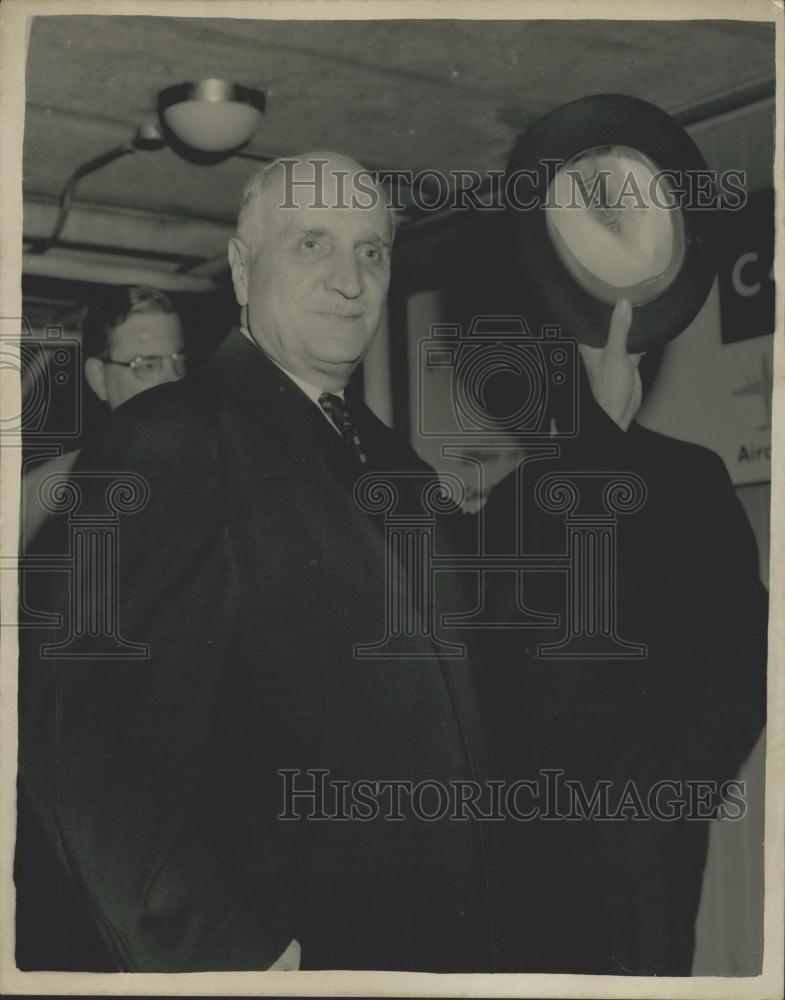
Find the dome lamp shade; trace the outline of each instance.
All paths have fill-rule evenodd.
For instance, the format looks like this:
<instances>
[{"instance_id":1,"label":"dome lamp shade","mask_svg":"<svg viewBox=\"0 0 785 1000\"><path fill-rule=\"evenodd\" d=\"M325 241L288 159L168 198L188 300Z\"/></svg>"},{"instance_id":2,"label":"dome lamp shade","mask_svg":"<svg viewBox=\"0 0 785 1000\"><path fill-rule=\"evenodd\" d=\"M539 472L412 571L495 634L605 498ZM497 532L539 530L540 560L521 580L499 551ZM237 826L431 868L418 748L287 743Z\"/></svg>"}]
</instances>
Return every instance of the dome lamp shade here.
<instances>
[{"instance_id":1,"label":"dome lamp shade","mask_svg":"<svg viewBox=\"0 0 785 1000\"><path fill-rule=\"evenodd\" d=\"M258 128L265 105L265 96L262 91L248 88L218 79L207 79L202 81L179 84L161 91L158 100L158 111L164 125L177 140L189 148L204 153L227 153L246 144Z\"/></svg>"}]
</instances>

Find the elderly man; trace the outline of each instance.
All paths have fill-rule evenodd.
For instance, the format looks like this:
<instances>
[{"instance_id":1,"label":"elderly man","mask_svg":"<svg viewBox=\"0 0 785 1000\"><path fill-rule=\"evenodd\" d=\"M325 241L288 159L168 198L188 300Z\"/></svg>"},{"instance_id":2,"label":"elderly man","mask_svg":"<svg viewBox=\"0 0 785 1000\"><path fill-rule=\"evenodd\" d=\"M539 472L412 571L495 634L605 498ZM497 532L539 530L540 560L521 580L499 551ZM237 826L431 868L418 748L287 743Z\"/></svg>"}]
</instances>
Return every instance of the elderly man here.
<instances>
[{"instance_id":1,"label":"elderly man","mask_svg":"<svg viewBox=\"0 0 785 1000\"><path fill-rule=\"evenodd\" d=\"M394 223L381 192L353 160L316 152L266 168L247 185L229 255L242 327L229 335L203 370L134 398L118 410L106 437L79 461L76 472L136 473L149 485L149 503L120 524L119 631L125 641L147 644L149 660L74 658L60 664L31 655L21 682L21 776L120 970L171 971L323 968L488 971L495 968L491 852L483 825L471 817L425 821L394 798L401 783L481 781L485 774L480 716L470 663L446 657L425 633L411 637L403 657L363 659L354 652L384 635L388 556L380 525L353 500L352 485L367 469L433 475L408 446L361 405L349 412L343 389L375 339L388 289ZM588 358L595 394L620 427L596 407L595 418L609 438L622 437L636 404L636 368L624 349L630 314L618 309L608 349ZM339 792L360 782L384 783L391 795L385 810L344 816ZM314 796L319 773L330 777L324 800Z\"/></svg>"}]
</instances>

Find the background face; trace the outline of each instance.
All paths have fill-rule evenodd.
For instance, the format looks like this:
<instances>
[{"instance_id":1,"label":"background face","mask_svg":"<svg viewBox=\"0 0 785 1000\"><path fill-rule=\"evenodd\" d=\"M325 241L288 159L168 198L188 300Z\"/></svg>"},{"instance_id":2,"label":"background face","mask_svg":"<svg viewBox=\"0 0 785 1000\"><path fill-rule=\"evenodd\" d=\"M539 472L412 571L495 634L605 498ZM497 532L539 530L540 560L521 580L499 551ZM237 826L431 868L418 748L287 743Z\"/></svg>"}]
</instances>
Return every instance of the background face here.
<instances>
[{"instance_id":1,"label":"background face","mask_svg":"<svg viewBox=\"0 0 785 1000\"><path fill-rule=\"evenodd\" d=\"M138 356L153 355L163 356L182 351L184 346L181 321L177 315L158 312L139 312L131 315L111 332L107 356L115 361L129 362ZM160 375L149 381L143 381L136 376L132 369L117 364L104 364L106 400L112 410L139 393L161 383L178 380L181 376L175 370L170 358L163 363Z\"/></svg>"},{"instance_id":2,"label":"background face","mask_svg":"<svg viewBox=\"0 0 785 1000\"><path fill-rule=\"evenodd\" d=\"M245 288L249 327L255 340L284 368L313 384L330 389L344 385L370 347L379 326L389 284L390 266L390 223L386 209L380 204L371 208L331 207L324 208L308 207L308 194L296 195L297 208L269 208L263 231L254 250L246 254Z\"/></svg>"}]
</instances>

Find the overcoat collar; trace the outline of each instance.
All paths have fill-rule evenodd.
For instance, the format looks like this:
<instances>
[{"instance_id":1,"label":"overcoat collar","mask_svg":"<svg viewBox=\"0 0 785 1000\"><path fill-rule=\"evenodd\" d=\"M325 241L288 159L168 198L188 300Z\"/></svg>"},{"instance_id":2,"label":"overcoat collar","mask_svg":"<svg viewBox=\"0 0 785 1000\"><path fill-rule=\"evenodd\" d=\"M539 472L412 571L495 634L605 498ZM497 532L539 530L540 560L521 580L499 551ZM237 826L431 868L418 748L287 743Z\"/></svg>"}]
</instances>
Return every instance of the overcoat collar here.
<instances>
[{"instance_id":1,"label":"overcoat collar","mask_svg":"<svg viewBox=\"0 0 785 1000\"><path fill-rule=\"evenodd\" d=\"M241 332L240 328L235 328L227 336L207 362L207 368L216 375L259 415L275 438L296 462L305 463L315 452L320 451L330 429L328 424L315 405L284 371L267 356L265 352Z\"/></svg>"}]
</instances>

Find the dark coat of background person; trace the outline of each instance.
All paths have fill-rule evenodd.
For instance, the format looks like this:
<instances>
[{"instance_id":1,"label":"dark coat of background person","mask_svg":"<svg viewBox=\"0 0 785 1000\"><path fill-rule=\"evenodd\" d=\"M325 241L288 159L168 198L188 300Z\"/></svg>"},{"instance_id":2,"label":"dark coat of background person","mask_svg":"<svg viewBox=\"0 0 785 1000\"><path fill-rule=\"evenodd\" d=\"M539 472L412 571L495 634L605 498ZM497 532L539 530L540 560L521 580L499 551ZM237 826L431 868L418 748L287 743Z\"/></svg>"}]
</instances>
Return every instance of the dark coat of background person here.
<instances>
[{"instance_id":1,"label":"dark coat of background person","mask_svg":"<svg viewBox=\"0 0 785 1000\"><path fill-rule=\"evenodd\" d=\"M620 636L648 644L645 661L542 660L536 657L537 644L555 641L555 632L478 630L472 638L494 774L509 781L535 777L540 769L561 768L590 792L598 780L612 781L618 794L630 779L644 794L659 776L674 780L720 781L734 777L759 736L765 715L767 595L759 580L757 550L749 523L721 460L707 449L651 432L634 422L625 434L595 423L602 419L581 369L579 437L562 441L559 459L535 462L525 474L520 506L509 477L492 492L485 509L486 541L491 551L516 552L515 524L524 527L525 552L565 552L565 515L545 515L532 495L539 476L567 470L638 472L649 492L641 511L618 517ZM505 897L497 923L504 940L501 967L509 971L598 974L689 974L694 947L694 929L706 856L708 822L667 823L655 821L604 823L511 821L502 825L501 881ZM466 330L475 316L523 315L534 335L555 317L536 309L537 298L517 260L512 227L492 213L459 213L445 226L397 248L398 283L410 293L432 287L444 291L444 318ZM562 574L528 574L526 595L530 606L564 616L567 602ZM516 411L527 383L499 374L488 388L489 401L502 417ZM507 620L512 594L490 586L485 607L498 620ZM649 351L640 364L645 393L655 377L662 351ZM570 426L571 415L551 411L559 428ZM579 331L564 328L563 336L575 337Z\"/></svg>"},{"instance_id":2,"label":"dark coat of background person","mask_svg":"<svg viewBox=\"0 0 785 1000\"><path fill-rule=\"evenodd\" d=\"M36 632L20 668L20 772L23 788L117 968L130 971L264 970L295 937L302 945L302 968L493 970L494 946L489 897L490 863L478 822L277 820L284 806L279 769L327 769L330 779L480 780L485 773L478 701L468 660L439 660L428 640L412 640L414 659L362 660L353 655L355 644L376 642L384 636L385 537L373 519L359 511L344 480L338 438L316 406L239 331L234 331L202 371L137 397L118 409L101 440L83 454L75 472L138 473L150 486L149 504L120 520L119 630L124 640L150 643L150 660L75 659L55 661L38 658L41 644L63 638L63 631ZM379 468L429 471L406 445L362 407L357 424ZM67 577L53 593L53 607L68 615ZM302 799L294 807L305 816L314 806ZM88 494L86 510L103 501Z\"/></svg>"},{"instance_id":3,"label":"dark coat of background person","mask_svg":"<svg viewBox=\"0 0 785 1000\"><path fill-rule=\"evenodd\" d=\"M619 635L647 646L645 659L548 661L537 655L538 644L554 641L554 632L489 630L478 633L483 668L480 677L495 770L509 780L537 777L546 768L565 772L559 778L578 780L589 797L599 781L611 781L613 809L630 781L645 803L655 781L722 782L735 777L762 729L765 716L767 595L759 580L757 550L749 524L721 460L710 450L657 434L634 422L626 433L622 453L593 449L591 437L564 446L558 459L534 462L524 474L519 504L510 478L493 491L486 509L490 550L514 552L516 517L528 552L565 551L565 517L546 513L534 500L534 484L543 474L571 470L638 472L646 485L646 503L635 513L618 516L617 579ZM652 819L507 822L501 862L505 877L503 968L519 971L597 974L689 975L694 948L694 929L707 850L708 819L671 821ZM568 601L563 575L531 574L528 593L533 607L565 615ZM510 593L488 593L488 607L503 614Z\"/></svg>"}]
</instances>

